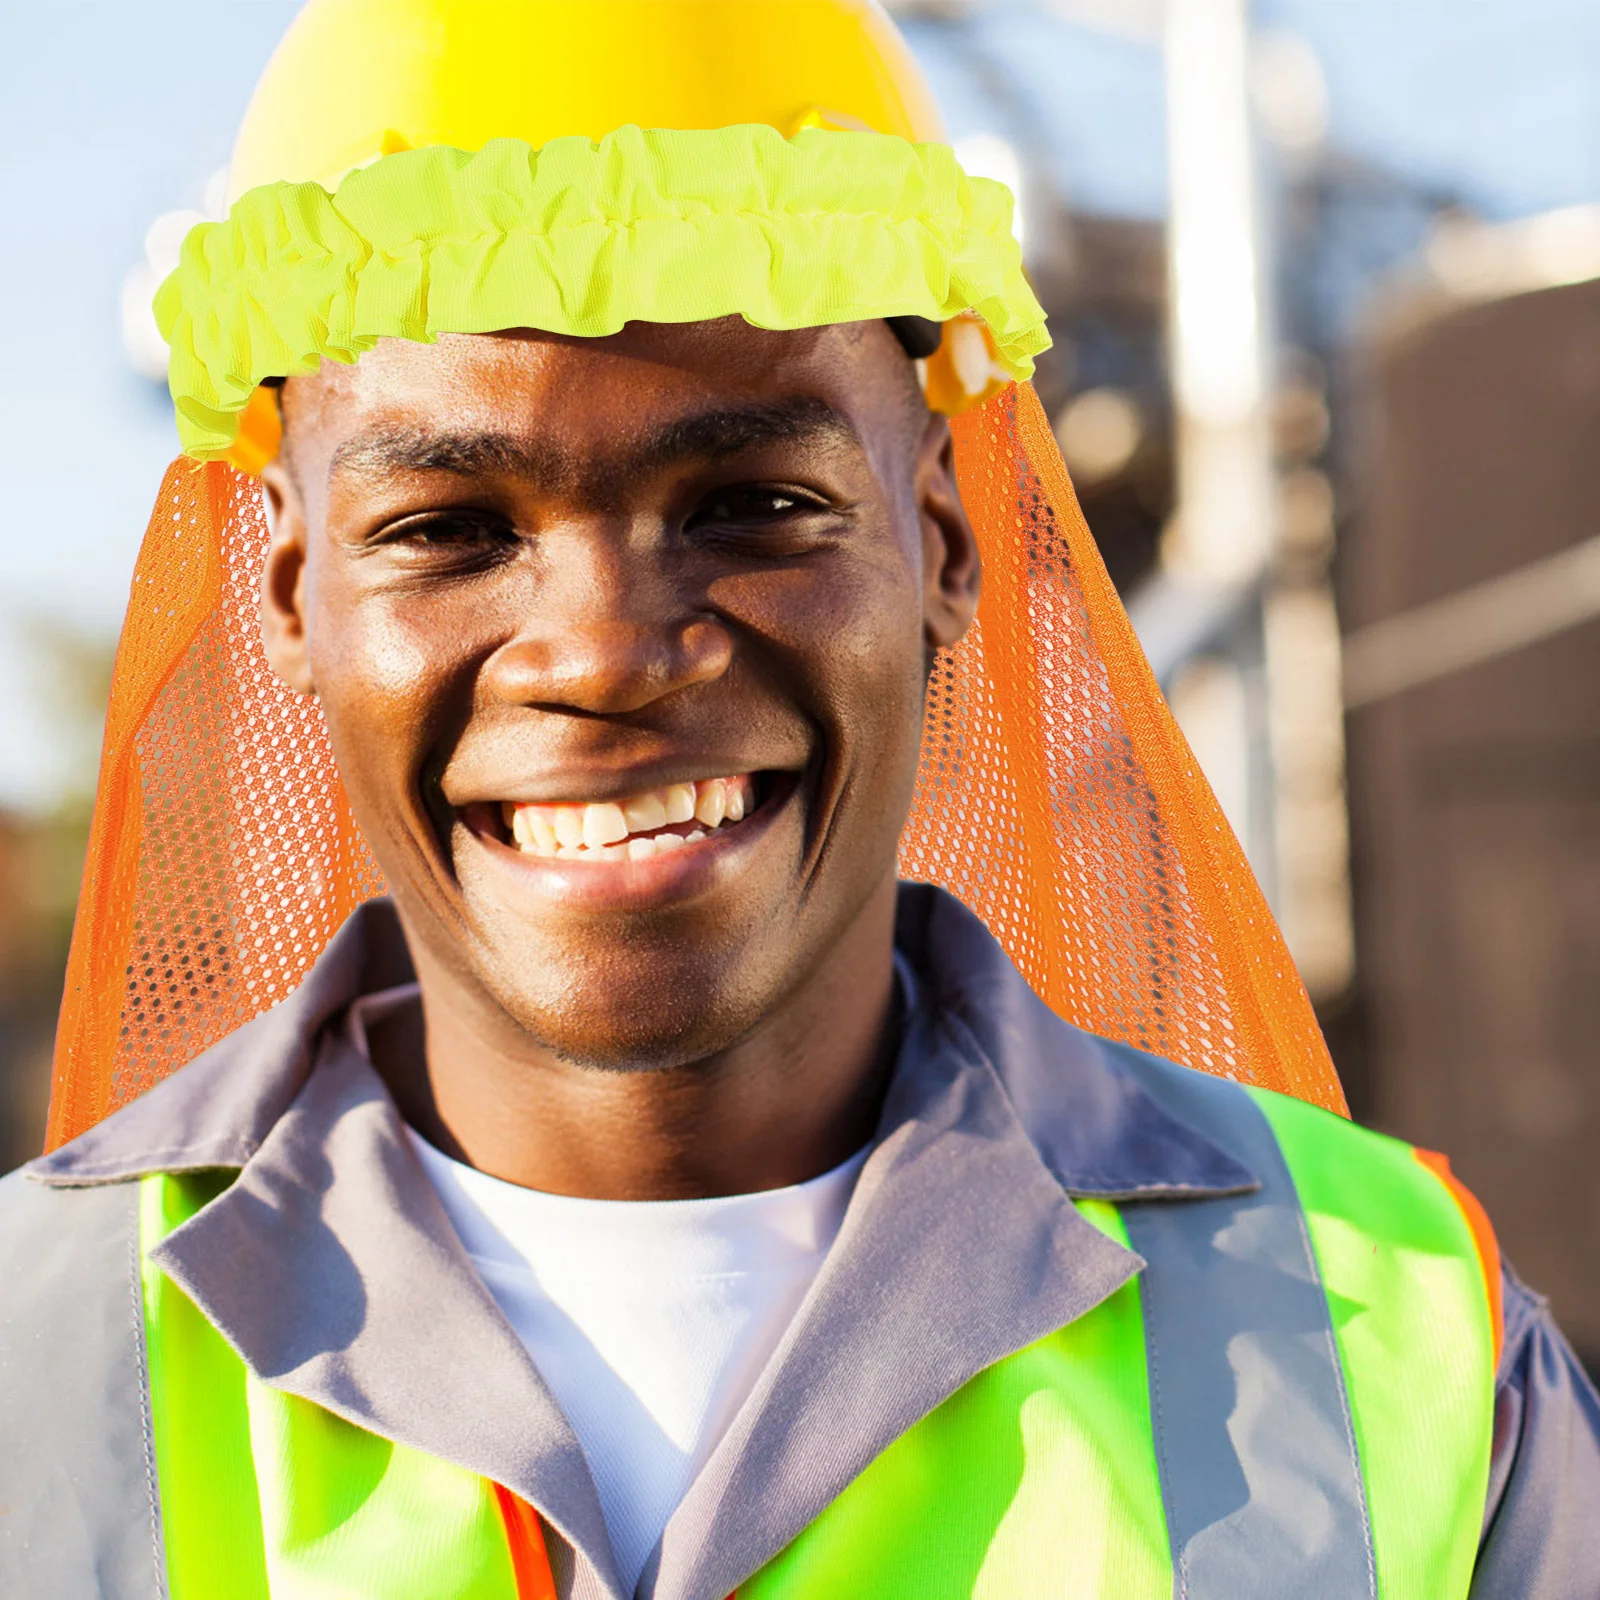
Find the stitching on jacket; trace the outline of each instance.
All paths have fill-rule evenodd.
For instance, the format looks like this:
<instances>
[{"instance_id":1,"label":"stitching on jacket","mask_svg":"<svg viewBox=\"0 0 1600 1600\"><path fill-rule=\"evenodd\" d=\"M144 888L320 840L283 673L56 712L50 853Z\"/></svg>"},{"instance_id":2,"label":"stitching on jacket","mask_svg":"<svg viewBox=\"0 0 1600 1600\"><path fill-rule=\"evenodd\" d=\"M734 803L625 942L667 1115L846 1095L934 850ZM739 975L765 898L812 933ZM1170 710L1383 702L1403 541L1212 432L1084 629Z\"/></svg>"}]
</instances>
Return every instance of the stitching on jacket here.
<instances>
[{"instance_id":1,"label":"stitching on jacket","mask_svg":"<svg viewBox=\"0 0 1600 1600\"><path fill-rule=\"evenodd\" d=\"M1160 1364L1156 1340L1150 1337L1150 1297L1154 1291L1148 1272L1140 1279L1141 1303L1151 1416L1158 1467L1158 1474L1161 1481L1177 1590L1176 1600L1188 1600L1188 1547L1178 1548L1172 1523L1174 1500L1161 1397Z\"/></svg>"},{"instance_id":2,"label":"stitching on jacket","mask_svg":"<svg viewBox=\"0 0 1600 1600\"><path fill-rule=\"evenodd\" d=\"M168 1595L153 1445L153 1408L148 1369L148 1355L142 1293L141 1229L142 1193L135 1189L130 1246L130 1297L140 1405L140 1419L151 1536L153 1571L157 1600L165 1600Z\"/></svg>"}]
</instances>

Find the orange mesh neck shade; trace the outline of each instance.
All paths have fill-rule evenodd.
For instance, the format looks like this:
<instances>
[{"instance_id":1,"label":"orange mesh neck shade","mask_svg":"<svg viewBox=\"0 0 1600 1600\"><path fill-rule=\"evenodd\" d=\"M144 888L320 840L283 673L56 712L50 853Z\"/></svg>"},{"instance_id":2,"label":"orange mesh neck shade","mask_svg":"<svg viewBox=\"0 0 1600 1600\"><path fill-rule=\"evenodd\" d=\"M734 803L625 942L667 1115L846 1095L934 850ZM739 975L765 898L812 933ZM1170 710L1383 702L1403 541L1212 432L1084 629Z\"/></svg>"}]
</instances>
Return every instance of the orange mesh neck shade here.
<instances>
[{"instance_id":1,"label":"orange mesh neck shade","mask_svg":"<svg viewBox=\"0 0 1600 1600\"><path fill-rule=\"evenodd\" d=\"M902 875L944 884L984 919L1039 994L1069 1022L1200 1069L1344 1110L1343 1097L1304 989L1244 856L1160 694L1082 516L1034 391L1019 385L954 421L960 489L984 551L984 601L968 639L939 658L930 688L922 765L901 855ZM355 906L383 890L382 876L351 820L317 703L289 692L269 672L260 643L258 585L267 535L256 482L222 465L170 467L139 557L115 668L100 779L57 1039L48 1144L64 1143L289 993Z\"/></svg>"}]
</instances>

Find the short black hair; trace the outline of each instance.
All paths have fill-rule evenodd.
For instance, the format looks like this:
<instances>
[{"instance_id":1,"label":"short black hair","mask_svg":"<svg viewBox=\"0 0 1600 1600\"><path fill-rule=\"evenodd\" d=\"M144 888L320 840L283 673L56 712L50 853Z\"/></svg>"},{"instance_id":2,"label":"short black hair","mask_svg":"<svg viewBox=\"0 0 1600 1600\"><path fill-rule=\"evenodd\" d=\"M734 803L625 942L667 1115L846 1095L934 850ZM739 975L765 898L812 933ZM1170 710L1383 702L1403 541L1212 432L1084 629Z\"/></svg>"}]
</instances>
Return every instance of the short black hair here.
<instances>
[{"instance_id":1,"label":"short black hair","mask_svg":"<svg viewBox=\"0 0 1600 1600\"><path fill-rule=\"evenodd\" d=\"M937 350L942 338L942 323L918 316L898 316L885 319L909 357L914 361L928 358Z\"/></svg>"}]
</instances>

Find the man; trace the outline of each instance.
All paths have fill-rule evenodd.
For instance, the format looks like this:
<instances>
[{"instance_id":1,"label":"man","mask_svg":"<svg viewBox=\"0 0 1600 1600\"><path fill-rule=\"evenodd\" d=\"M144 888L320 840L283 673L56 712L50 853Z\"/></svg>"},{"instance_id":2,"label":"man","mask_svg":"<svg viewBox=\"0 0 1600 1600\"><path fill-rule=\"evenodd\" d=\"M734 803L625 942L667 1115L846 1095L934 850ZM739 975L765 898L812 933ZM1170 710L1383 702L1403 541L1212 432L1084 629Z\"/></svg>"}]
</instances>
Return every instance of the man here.
<instances>
[{"instance_id":1,"label":"man","mask_svg":"<svg viewBox=\"0 0 1600 1600\"><path fill-rule=\"evenodd\" d=\"M250 180L229 224L197 237L163 299L181 427L196 456L255 449L267 508L259 636L276 679L320 712L344 795L390 894L356 911L287 1000L5 1185L5 1592L43 1595L820 1597L1386 1595L1571 1598L1600 1589L1600 1407L1538 1301L1501 1271L1483 1218L1441 1165L1307 1105L1077 1031L1041 1002L980 922L945 891L898 881L907 817L962 710L948 675L979 610L980 542L1004 564L1004 521L975 536L966 502L1034 508L1036 540L1008 576L1108 611L1083 541L1055 552L1063 490L1014 394L983 413L1018 452L958 466L946 416L1020 370L1033 334L1012 245L939 161L861 123L918 128L904 56L874 13L807 0L818 35L767 32L778 12L708 0L564 7L318 0L269 74L240 148L247 173L266 117L286 133L273 177L319 176L338 193ZM59 1130L209 1017L350 888L353 868L292 814L265 850L251 755L280 712L223 698L225 737L173 708L213 706L241 602L201 559L124 636L130 682L115 706L67 1022ZM1042 969L1078 1015L1138 948L1167 951L1122 1036L1187 1026L1203 1064L1261 1080L1292 1065L1303 995L1219 912L1234 889L1188 881L1238 857L1186 848L1174 787L1111 696L1034 788L1022 742L944 871L986 858L1022 803L1068 856L1100 838L1092 796L1125 795L1091 879L1150 883L1141 924L1068 920L1081 976ZM809 136L661 111L657 94L713 53L819 111ZM650 29L638 129L557 144L527 110L598 58L623 79ZM209 515L224 565L256 515L220 466L174 479L135 596ZM173 861L171 838L216 857L225 912L193 893L164 943L148 907L205 865ZM1051 917L1007 904L1002 850L989 915L1035 961ZM304 897L256 919L241 883L290 861ZM164 653L138 640L180 609L186 581L210 609ZM463 74L496 146L453 121L444 80ZM319 769L317 748L274 735L274 769ZM997 663L1010 651L1004 595L982 624ZM385 109L353 143L340 131L369 91Z\"/></svg>"}]
</instances>

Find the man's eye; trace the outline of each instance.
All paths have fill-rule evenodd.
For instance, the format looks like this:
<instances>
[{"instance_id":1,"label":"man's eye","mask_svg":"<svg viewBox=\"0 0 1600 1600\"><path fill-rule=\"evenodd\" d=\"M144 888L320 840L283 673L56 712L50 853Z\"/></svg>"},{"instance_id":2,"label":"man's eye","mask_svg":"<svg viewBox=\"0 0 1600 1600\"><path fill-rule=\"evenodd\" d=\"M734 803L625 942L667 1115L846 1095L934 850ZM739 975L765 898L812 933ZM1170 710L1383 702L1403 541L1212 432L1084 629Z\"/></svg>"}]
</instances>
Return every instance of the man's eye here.
<instances>
[{"instance_id":1,"label":"man's eye","mask_svg":"<svg viewBox=\"0 0 1600 1600\"><path fill-rule=\"evenodd\" d=\"M463 512L409 518L392 526L385 535L383 542L420 548L464 553L503 545L516 539L514 531L498 518L480 513Z\"/></svg>"},{"instance_id":2,"label":"man's eye","mask_svg":"<svg viewBox=\"0 0 1600 1600\"><path fill-rule=\"evenodd\" d=\"M775 521L822 509L814 500L786 490L751 487L740 487L716 492L705 500L689 520L690 526L749 525Z\"/></svg>"}]
</instances>

